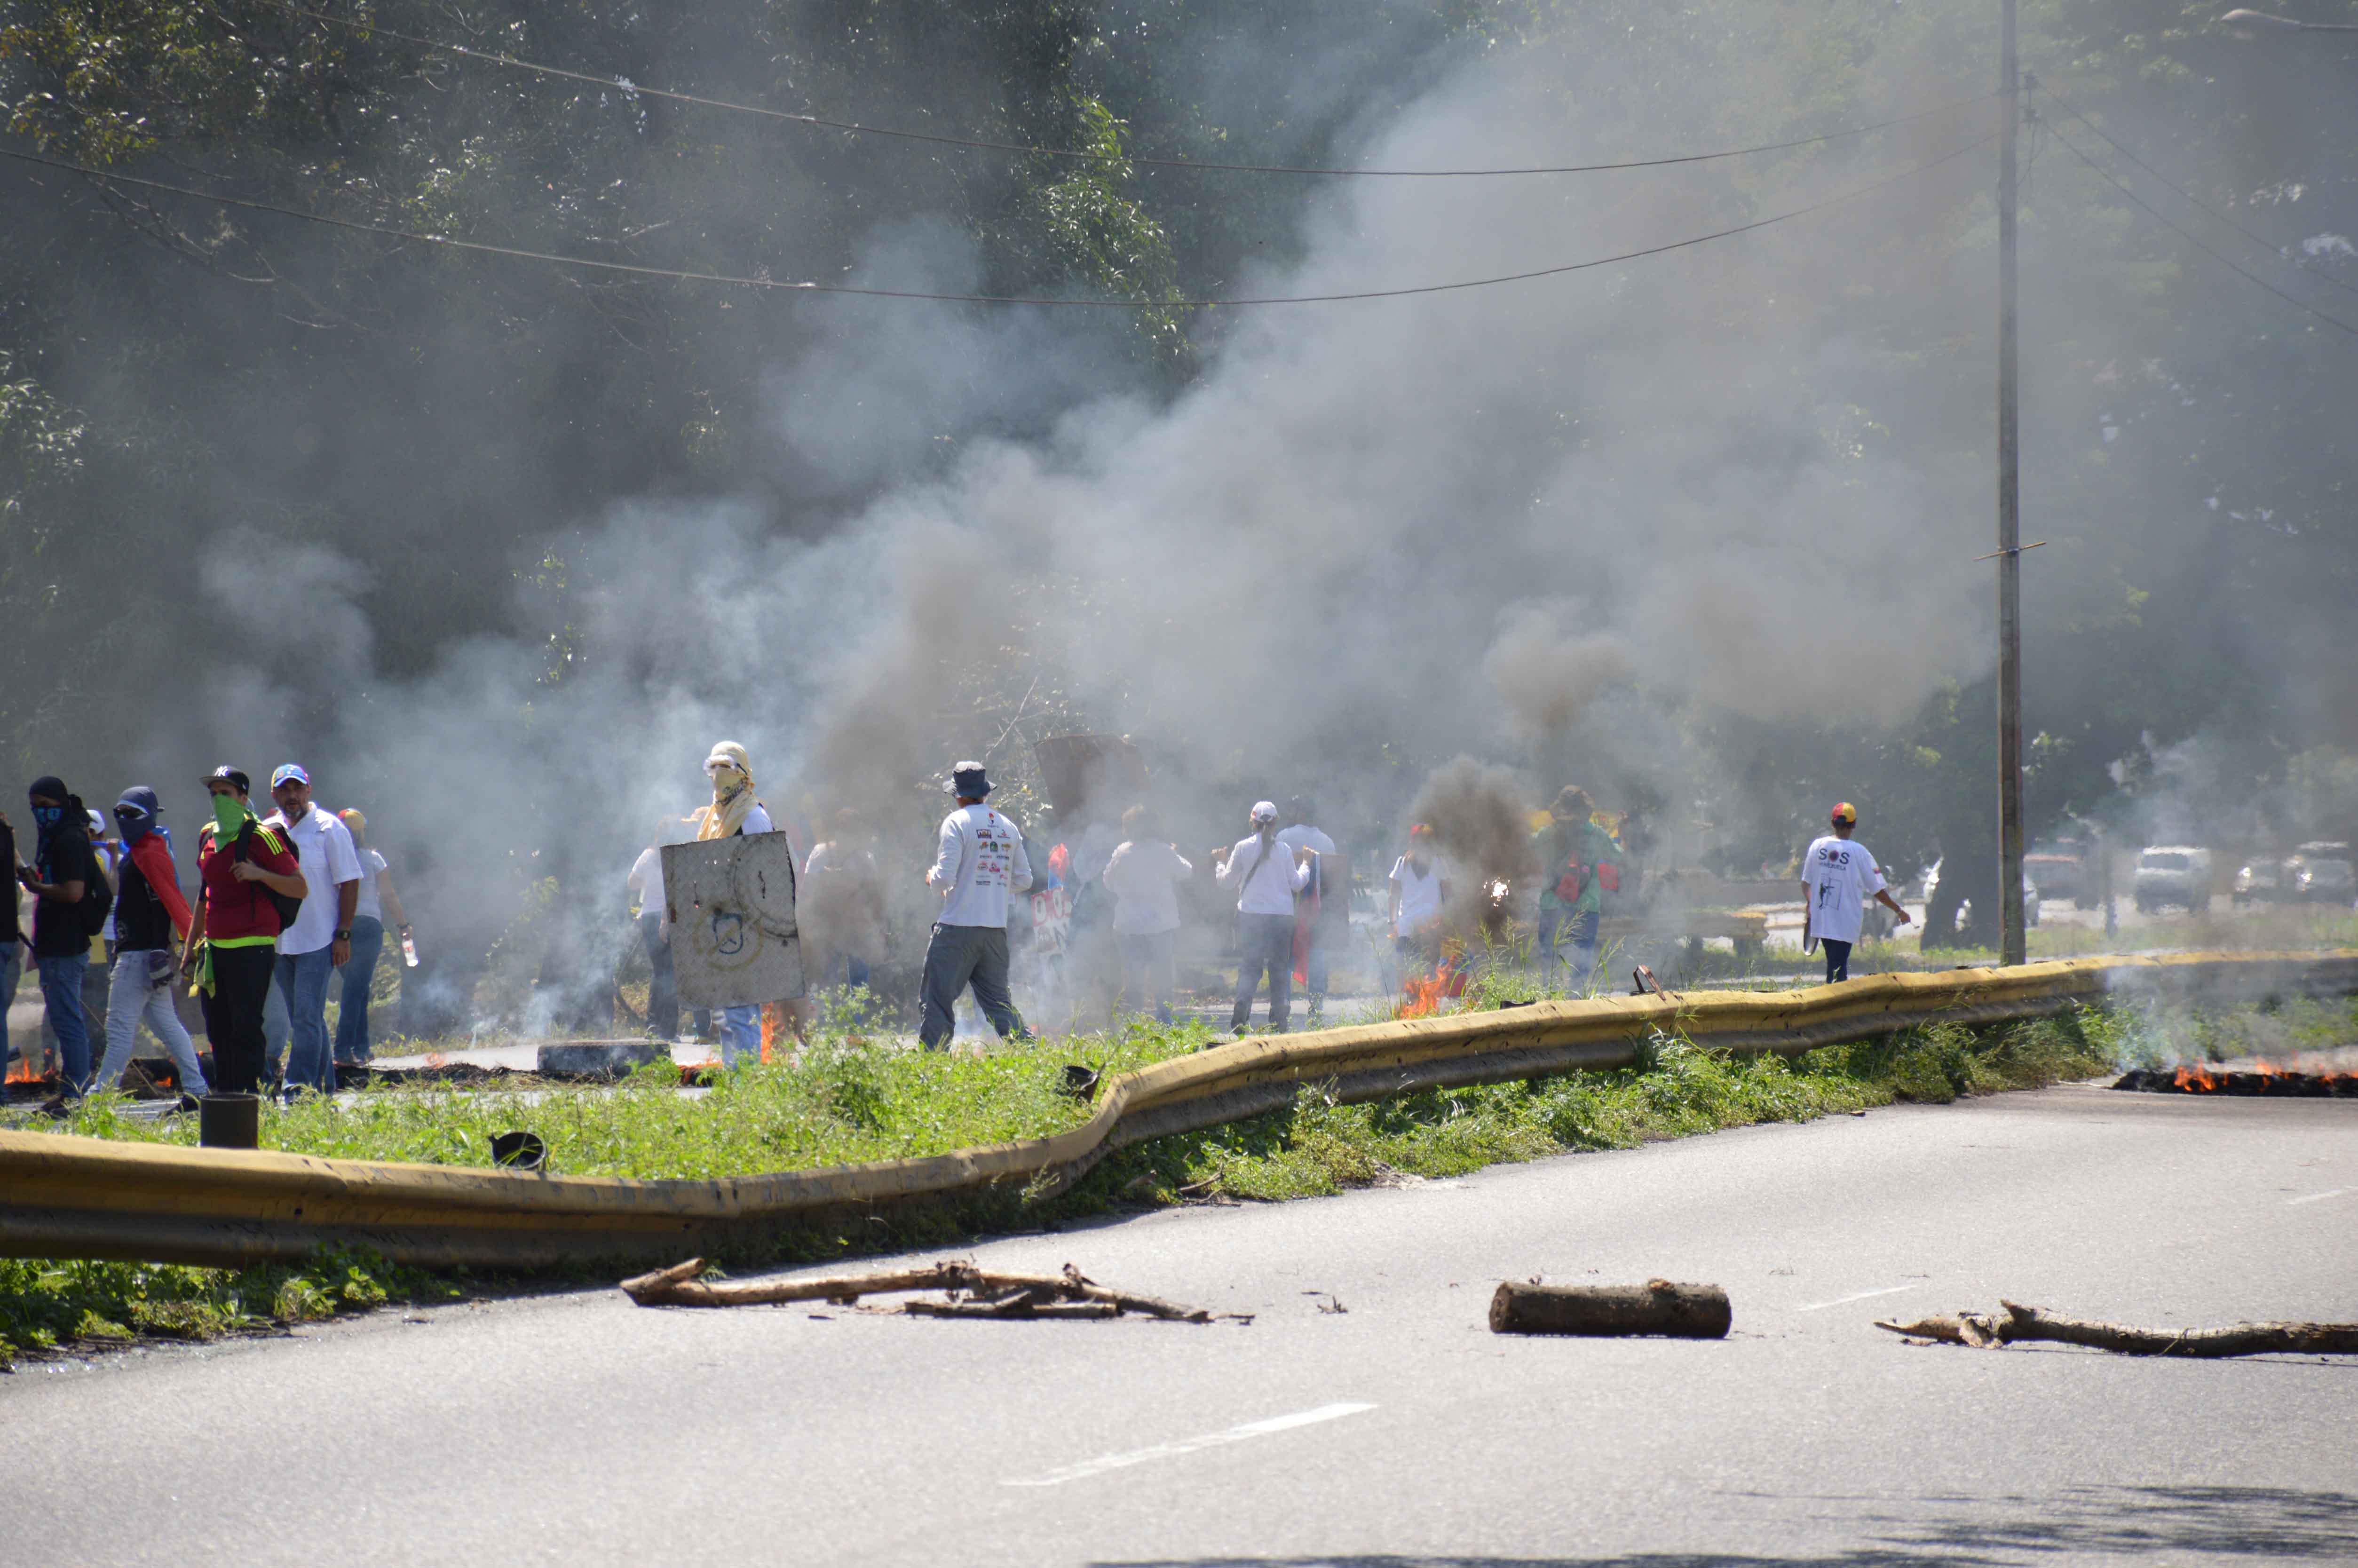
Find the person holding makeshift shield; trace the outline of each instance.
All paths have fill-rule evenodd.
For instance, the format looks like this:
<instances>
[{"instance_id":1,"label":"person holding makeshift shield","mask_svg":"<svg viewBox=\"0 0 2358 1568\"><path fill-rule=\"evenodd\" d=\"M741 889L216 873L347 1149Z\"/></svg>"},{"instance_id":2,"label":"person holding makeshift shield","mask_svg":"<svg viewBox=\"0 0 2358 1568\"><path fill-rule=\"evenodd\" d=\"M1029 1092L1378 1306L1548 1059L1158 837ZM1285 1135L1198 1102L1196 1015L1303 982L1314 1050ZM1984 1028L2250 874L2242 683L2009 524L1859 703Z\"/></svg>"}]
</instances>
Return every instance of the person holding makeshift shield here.
<instances>
[{"instance_id":1,"label":"person holding makeshift shield","mask_svg":"<svg viewBox=\"0 0 2358 1568\"><path fill-rule=\"evenodd\" d=\"M724 741L715 745L703 764L712 785L712 802L694 814L695 839L701 841L775 832L770 814L755 795L749 753L741 743ZM806 1034L801 996L767 1002L727 1007L720 1010L719 1031L724 1068L737 1066L741 1054L748 1061L760 1061L763 1041L762 1016L764 1007L775 1007L799 1039Z\"/></svg>"}]
</instances>

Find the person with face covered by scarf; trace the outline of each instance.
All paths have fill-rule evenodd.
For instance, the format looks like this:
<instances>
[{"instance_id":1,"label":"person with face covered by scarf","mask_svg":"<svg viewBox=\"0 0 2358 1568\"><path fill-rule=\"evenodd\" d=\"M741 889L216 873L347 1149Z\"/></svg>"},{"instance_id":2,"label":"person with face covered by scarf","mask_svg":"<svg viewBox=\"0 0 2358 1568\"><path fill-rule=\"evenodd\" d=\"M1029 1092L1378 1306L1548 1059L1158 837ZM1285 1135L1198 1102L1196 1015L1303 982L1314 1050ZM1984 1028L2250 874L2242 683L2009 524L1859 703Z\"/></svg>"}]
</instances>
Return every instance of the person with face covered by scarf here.
<instances>
[{"instance_id":1,"label":"person with face covered by scarf","mask_svg":"<svg viewBox=\"0 0 2358 1568\"><path fill-rule=\"evenodd\" d=\"M692 818L695 839L701 841L776 831L766 807L757 797L747 749L738 742L724 741L714 745L704 764L712 787L712 804L698 808ZM741 1060L759 1060L762 1047L762 1016L764 1006L776 1006L783 1021L800 1037L806 1032L798 996L766 1004L733 1006L720 1009L719 1031L723 1065L733 1068Z\"/></svg>"},{"instance_id":2,"label":"person with face covered by scarf","mask_svg":"<svg viewBox=\"0 0 2358 1568\"><path fill-rule=\"evenodd\" d=\"M92 935L83 923L81 906L89 885L101 875L90 841L85 807L56 775L45 775L29 785L28 799L38 837L34 862L16 869L19 881L36 896L33 949L50 1027L58 1041L64 1088L44 1109L57 1115L86 1087L93 1066L82 992Z\"/></svg>"},{"instance_id":3,"label":"person with face covered by scarf","mask_svg":"<svg viewBox=\"0 0 2358 1568\"><path fill-rule=\"evenodd\" d=\"M188 1032L176 1014L171 990L178 966L172 950L175 935L186 938L193 916L178 887L168 829L161 822L161 808L154 790L143 785L124 791L113 810L124 849L115 907L117 952L112 974L106 1018L106 1053L93 1083L101 1092L114 1087L130 1064L139 1024L143 1020L170 1054L184 1092L201 1096L211 1091Z\"/></svg>"},{"instance_id":4,"label":"person with face covered by scarf","mask_svg":"<svg viewBox=\"0 0 2358 1568\"><path fill-rule=\"evenodd\" d=\"M277 910L265 891L300 900L308 891L293 845L284 834L261 823L250 806L248 775L225 764L202 781L212 797L213 819L200 831L199 846L200 897L181 965L202 993L207 1033L214 1054L213 1088L222 1094L254 1094L259 1090L264 1060L263 1011L276 963L276 944L282 927Z\"/></svg>"}]
</instances>

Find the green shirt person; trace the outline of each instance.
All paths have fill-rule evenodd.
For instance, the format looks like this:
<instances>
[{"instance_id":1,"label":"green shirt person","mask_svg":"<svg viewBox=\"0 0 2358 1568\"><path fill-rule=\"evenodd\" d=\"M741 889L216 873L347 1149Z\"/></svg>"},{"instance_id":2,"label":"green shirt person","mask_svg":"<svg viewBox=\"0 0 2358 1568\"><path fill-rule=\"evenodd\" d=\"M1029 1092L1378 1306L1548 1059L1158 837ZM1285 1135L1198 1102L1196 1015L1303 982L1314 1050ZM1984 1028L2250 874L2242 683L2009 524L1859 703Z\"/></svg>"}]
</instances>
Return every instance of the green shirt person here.
<instances>
[{"instance_id":1,"label":"green shirt person","mask_svg":"<svg viewBox=\"0 0 2358 1568\"><path fill-rule=\"evenodd\" d=\"M1533 834L1532 844L1541 882L1537 928L1544 984L1552 985L1560 952L1569 947L1565 961L1575 964L1574 982L1585 986L1594 970L1604 893L1619 889L1621 849L1609 833L1595 820L1596 806L1583 789L1566 785L1548 809L1551 820Z\"/></svg>"}]
</instances>

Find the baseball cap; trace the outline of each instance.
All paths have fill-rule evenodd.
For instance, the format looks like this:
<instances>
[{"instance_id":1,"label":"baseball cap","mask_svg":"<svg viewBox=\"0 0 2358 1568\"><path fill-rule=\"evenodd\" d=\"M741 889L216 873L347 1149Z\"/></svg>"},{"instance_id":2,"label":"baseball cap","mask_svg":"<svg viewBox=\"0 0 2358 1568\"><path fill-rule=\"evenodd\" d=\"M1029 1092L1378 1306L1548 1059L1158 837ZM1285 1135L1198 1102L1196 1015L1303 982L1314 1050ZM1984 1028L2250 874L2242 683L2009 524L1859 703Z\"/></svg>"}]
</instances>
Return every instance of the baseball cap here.
<instances>
[{"instance_id":1,"label":"baseball cap","mask_svg":"<svg viewBox=\"0 0 2358 1568\"><path fill-rule=\"evenodd\" d=\"M352 827L365 833L367 823L364 815L357 808L347 807L340 810L336 815Z\"/></svg>"},{"instance_id":2,"label":"baseball cap","mask_svg":"<svg viewBox=\"0 0 2358 1568\"><path fill-rule=\"evenodd\" d=\"M1274 821L1278 815L1276 806L1273 802L1264 800L1256 803L1251 808L1250 819L1255 822L1266 822Z\"/></svg>"},{"instance_id":3,"label":"baseball cap","mask_svg":"<svg viewBox=\"0 0 2358 1568\"><path fill-rule=\"evenodd\" d=\"M1833 807L1831 814L1831 820L1836 823L1855 825L1857 814L1854 806L1850 802L1838 802Z\"/></svg>"},{"instance_id":4,"label":"baseball cap","mask_svg":"<svg viewBox=\"0 0 2358 1568\"><path fill-rule=\"evenodd\" d=\"M311 782L307 771L299 764L292 762L280 765L272 774L270 787L274 790L287 782L299 782L308 785Z\"/></svg>"},{"instance_id":5,"label":"baseball cap","mask_svg":"<svg viewBox=\"0 0 2358 1568\"><path fill-rule=\"evenodd\" d=\"M107 817L95 808L85 808L90 831L103 834L107 827Z\"/></svg>"},{"instance_id":6,"label":"baseball cap","mask_svg":"<svg viewBox=\"0 0 2358 1568\"><path fill-rule=\"evenodd\" d=\"M244 772L228 764L223 764L217 767L200 782L208 784L217 781L230 783L241 793L250 793L250 778Z\"/></svg>"}]
</instances>

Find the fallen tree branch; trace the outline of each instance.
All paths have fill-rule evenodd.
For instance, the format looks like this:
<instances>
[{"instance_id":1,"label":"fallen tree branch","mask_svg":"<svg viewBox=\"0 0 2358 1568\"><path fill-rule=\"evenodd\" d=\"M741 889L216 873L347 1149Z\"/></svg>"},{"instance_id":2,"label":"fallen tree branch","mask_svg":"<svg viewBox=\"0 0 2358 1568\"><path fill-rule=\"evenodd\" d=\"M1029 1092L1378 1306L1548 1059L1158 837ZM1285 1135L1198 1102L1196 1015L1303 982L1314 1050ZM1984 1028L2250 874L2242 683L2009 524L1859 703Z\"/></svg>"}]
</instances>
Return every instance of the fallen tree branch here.
<instances>
[{"instance_id":1,"label":"fallen tree branch","mask_svg":"<svg viewBox=\"0 0 2358 1568\"><path fill-rule=\"evenodd\" d=\"M2304 1322L2243 1323L2214 1329L2152 1330L2065 1317L2034 1307L2002 1301L1999 1314L1963 1313L1923 1318L1909 1323L1877 1320L1876 1325L1912 1339L1997 1349L2010 1343L2040 1341L2071 1344L2128 1355L2217 1358L2285 1353L2358 1355L2358 1325Z\"/></svg>"},{"instance_id":2,"label":"fallen tree branch","mask_svg":"<svg viewBox=\"0 0 2358 1568\"><path fill-rule=\"evenodd\" d=\"M898 1309L917 1315L975 1317L1108 1317L1130 1314L1168 1321L1207 1324L1216 1318L1208 1312L1098 1285L1068 1263L1060 1276L990 1273L964 1262L946 1261L920 1268L861 1275L793 1280L708 1281L699 1278L706 1265L701 1258L693 1260L622 1281L622 1289L642 1306L724 1307L820 1301L849 1305L863 1296L939 1291L954 1298L948 1303L908 1303ZM1251 1322L1251 1314L1218 1314L1228 1321Z\"/></svg>"}]
</instances>

